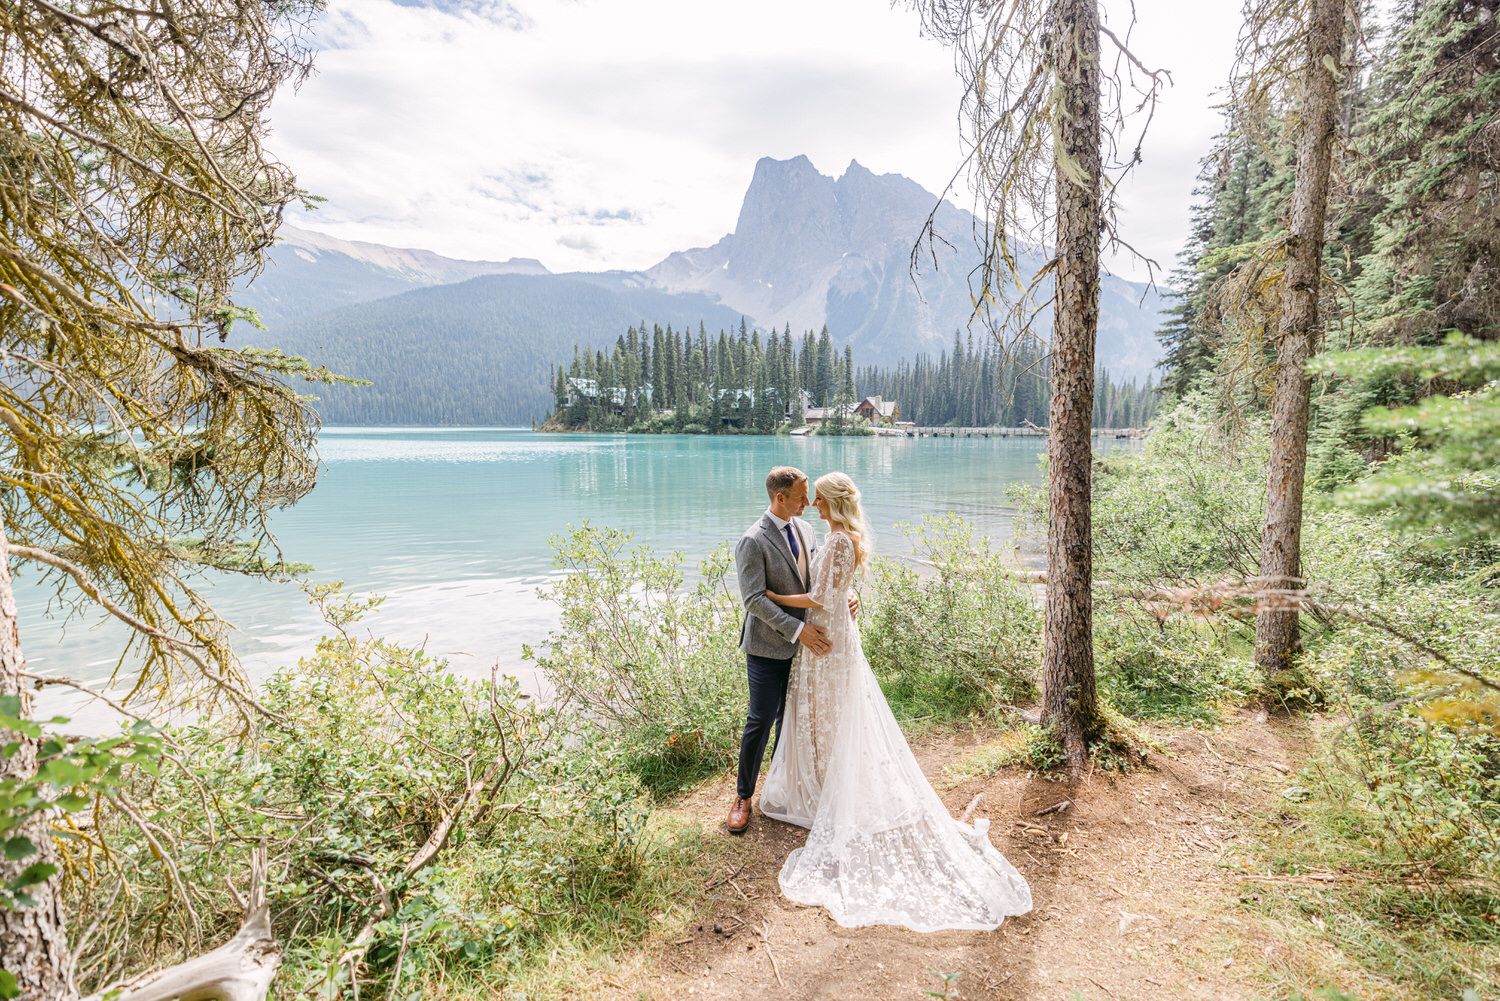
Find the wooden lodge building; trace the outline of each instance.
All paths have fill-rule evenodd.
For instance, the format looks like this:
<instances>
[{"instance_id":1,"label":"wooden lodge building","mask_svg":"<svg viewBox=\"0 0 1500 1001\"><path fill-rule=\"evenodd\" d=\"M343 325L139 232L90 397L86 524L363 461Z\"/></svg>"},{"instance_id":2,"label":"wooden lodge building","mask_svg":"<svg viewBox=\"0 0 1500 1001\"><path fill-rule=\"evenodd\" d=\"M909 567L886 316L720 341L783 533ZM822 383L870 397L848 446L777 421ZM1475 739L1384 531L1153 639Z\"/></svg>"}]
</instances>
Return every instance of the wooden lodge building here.
<instances>
[{"instance_id":1,"label":"wooden lodge building","mask_svg":"<svg viewBox=\"0 0 1500 1001\"><path fill-rule=\"evenodd\" d=\"M863 399L855 409L856 415L868 421L872 426L877 425L893 426L901 421L901 415L896 401L885 401L879 396L871 396Z\"/></svg>"},{"instance_id":2,"label":"wooden lodge building","mask_svg":"<svg viewBox=\"0 0 1500 1001\"><path fill-rule=\"evenodd\" d=\"M871 426L894 426L902 420L897 401L886 401L877 395L863 398L857 405L844 404L842 418L848 420L855 416L865 419ZM836 407L815 407L807 406L804 411L804 419L807 425L814 427L835 416Z\"/></svg>"}]
</instances>

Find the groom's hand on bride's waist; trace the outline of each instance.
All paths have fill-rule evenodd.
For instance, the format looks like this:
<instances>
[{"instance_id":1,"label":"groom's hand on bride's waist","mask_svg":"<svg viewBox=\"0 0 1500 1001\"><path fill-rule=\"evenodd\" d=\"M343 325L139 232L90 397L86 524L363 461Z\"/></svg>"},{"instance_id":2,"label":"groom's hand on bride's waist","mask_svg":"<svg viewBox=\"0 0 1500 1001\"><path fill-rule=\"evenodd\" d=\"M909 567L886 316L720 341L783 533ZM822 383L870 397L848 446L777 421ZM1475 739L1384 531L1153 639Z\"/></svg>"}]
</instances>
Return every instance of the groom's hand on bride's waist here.
<instances>
[{"instance_id":1,"label":"groom's hand on bride's waist","mask_svg":"<svg viewBox=\"0 0 1500 1001\"><path fill-rule=\"evenodd\" d=\"M822 655L827 654L831 649L831 644L827 638L826 631L821 627L810 623L803 626L798 637L798 642L805 646L815 654Z\"/></svg>"}]
</instances>

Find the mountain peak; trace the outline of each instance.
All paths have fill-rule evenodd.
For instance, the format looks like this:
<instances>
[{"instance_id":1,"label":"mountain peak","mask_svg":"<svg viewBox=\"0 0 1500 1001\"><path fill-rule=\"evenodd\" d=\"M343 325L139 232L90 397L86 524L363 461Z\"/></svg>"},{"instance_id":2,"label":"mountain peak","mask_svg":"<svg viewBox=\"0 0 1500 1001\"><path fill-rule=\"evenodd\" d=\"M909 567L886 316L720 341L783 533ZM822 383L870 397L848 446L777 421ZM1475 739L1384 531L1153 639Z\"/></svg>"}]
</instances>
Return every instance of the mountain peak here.
<instances>
[{"instance_id":1,"label":"mountain peak","mask_svg":"<svg viewBox=\"0 0 1500 1001\"><path fill-rule=\"evenodd\" d=\"M769 156L761 157L757 162L755 168L755 174L758 178L763 172L788 173L800 173L809 172L813 174L819 173L805 153L797 156L781 160Z\"/></svg>"},{"instance_id":2,"label":"mountain peak","mask_svg":"<svg viewBox=\"0 0 1500 1001\"><path fill-rule=\"evenodd\" d=\"M730 278L768 286L768 302L774 310L785 294L806 283L805 269L810 259L820 261L839 255L839 214L833 179L821 174L804 154L784 161L766 157L759 160L743 202L729 250L727 268ZM787 253L794 246L800 253Z\"/></svg>"}]
</instances>

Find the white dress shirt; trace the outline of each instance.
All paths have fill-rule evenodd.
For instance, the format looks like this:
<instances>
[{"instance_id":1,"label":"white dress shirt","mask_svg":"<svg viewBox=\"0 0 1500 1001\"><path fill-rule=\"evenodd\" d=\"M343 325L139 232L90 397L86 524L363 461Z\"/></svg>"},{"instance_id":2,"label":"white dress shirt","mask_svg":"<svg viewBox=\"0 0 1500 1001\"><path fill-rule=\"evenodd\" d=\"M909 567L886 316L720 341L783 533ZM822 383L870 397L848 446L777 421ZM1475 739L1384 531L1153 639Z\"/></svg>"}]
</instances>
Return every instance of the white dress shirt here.
<instances>
[{"instance_id":1,"label":"white dress shirt","mask_svg":"<svg viewBox=\"0 0 1500 1001\"><path fill-rule=\"evenodd\" d=\"M806 545L800 534L796 529L792 527L792 532L796 535L798 546L796 557L798 571L805 583L807 576L807 566ZM779 533L785 538L789 521L781 518L768 509L766 513L776 526ZM792 642L797 643L805 623L799 623L797 630L794 634Z\"/></svg>"}]
</instances>

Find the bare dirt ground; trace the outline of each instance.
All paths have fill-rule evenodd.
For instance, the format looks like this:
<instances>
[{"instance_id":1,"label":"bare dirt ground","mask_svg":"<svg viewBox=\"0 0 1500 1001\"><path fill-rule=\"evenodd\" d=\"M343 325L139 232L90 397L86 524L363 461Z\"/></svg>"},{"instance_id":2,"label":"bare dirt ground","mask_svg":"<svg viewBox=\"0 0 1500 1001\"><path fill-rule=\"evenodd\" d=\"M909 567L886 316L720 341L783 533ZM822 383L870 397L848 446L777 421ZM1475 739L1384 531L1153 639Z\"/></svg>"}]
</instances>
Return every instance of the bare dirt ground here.
<instances>
[{"instance_id":1,"label":"bare dirt ground","mask_svg":"<svg viewBox=\"0 0 1500 1001\"><path fill-rule=\"evenodd\" d=\"M955 817L981 796L973 815L990 819L992 841L1024 874L1033 890L1034 910L992 932L959 931L925 934L889 927L841 928L823 910L791 904L779 892L776 874L805 832L755 814L749 833L732 840L728 864L706 875L695 921L669 930L593 985L578 985L579 996L628 998L779 999L921 999L947 990L941 975L957 973L954 997L1035 1001L1126 1001L1130 999L1215 999L1247 1001L1258 996L1256 970L1276 962L1277 943L1238 909L1239 898L1254 892L1255 880L1226 857L1251 825L1277 816L1278 790L1301 765L1310 740L1304 727L1247 712L1215 732L1173 731L1148 766L1124 775L1095 772L1087 782L1069 786L1013 766L955 783L954 778L994 734L969 732L917 740L913 749ZM728 775L677 803L675 810L727 840L723 819L733 790Z\"/></svg>"}]
</instances>

